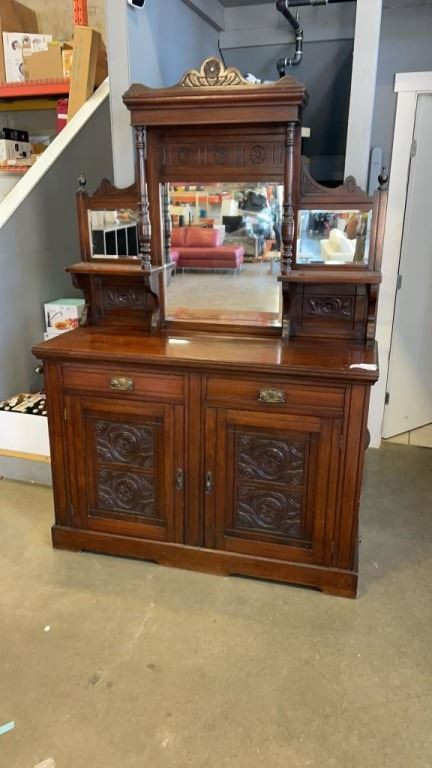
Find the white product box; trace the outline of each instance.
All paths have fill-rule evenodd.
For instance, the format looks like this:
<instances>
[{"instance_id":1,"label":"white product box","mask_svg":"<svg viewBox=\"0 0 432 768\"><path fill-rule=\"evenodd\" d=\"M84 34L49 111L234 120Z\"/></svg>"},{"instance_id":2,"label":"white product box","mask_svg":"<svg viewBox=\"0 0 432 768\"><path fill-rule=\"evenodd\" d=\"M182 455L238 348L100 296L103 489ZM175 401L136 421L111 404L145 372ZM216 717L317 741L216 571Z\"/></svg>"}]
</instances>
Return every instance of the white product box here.
<instances>
[{"instance_id":1,"label":"white product box","mask_svg":"<svg viewBox=\"0 0 432 768\"><path fill-rule=\"evenodd\" d=\"M6 77L6 82L25 82L23 62L23 48L33 52L48 50L48 42L52 42L52 35L44 35L31 33L13 32L3 32L3 41Z\"/></svg>"},{"instance_id":2,"label":"white product box","mask_svg":"<svg viewBox=\"0 0 432 768\"><path fill-rule=\"evenodd\" d=\"M10 412L0 411L0 455L27 454L33 456L38 456L42 460L47 460L50 455L50 450L48 430L48 421L46 417L42 416Z\"/></svg>"},{"instance_id":3,"label":"white product box","mask_svg":"<svg viewBox=\"0 0 432 768\"><path fill-rule=\"evenodd\" d=\"M28 142L20 142L8 139L0 139L0 163L7 163L7 161L12 160L26 158L30 158L32 153L32 145Z\"/></svg>"},{"instance_id":4,"label":"white product box","mask_svg":"<svg viewBox=\"0 0 432 768\"><path fill-rule=\"evenodd\" d=\"M47 341L53 338L55 338L71 331L74 328L71 328L67 330L45 332L44 335L44 341Z\"/></svg>"},{"instance_id":5,"label":"white product box","mask_svg":"<svg viewBox=\"0 0 432 768\"><path fill-rule=\"evenodd\" d=\"M44 305L46 330L49 336L55 335L59 332L68 331L78 327L84 310L85 304L84 299L71 299L62 298Z\"/></svg>"}]
</instances>

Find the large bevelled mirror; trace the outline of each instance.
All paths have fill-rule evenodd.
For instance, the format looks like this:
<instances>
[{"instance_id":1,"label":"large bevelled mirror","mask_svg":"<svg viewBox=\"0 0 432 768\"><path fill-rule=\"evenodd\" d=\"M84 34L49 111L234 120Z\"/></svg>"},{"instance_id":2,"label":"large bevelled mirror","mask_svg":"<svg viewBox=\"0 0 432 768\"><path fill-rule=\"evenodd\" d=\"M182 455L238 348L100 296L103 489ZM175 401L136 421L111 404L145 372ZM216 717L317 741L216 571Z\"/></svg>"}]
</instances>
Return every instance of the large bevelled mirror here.
<instances>
[{"instance_id":1,"label":"large bevelled mirror","mask_svg":"<svg viewBox=\"0 0 432 768\"><path fill-rule=\"evenodd\" d=\"M281 289L276 277L280 271L283 186L272 183L229 182L194 184L176 182L162 185L161 193L165 220L165 261L172 266L167 272L166 299L166 314L169 319L272 325L281 324Z\"/></svg>"},{"instance_id":2,"label":"large bevelled mirror","mask_svg":"<svg viewBox=\"0 0 432 768\"><path fill-rule=\"evenodd\" d=\"M333 210L318 208L307 210L300 210L298 214L297 243L297 265L318 264L334 266L347 264L356 265L365 265L368 261L372 222L372 210L341 209Z\"/></svg>"}]
</instances>

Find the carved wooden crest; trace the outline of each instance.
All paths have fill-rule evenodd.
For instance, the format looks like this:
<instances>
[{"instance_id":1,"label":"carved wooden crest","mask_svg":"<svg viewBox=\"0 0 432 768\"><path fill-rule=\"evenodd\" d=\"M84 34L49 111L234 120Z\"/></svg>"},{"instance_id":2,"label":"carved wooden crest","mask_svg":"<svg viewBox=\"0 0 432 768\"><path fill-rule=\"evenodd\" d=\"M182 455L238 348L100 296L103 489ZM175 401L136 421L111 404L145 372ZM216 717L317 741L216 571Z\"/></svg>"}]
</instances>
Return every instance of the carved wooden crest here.
<instances>
[{"instance_id":1,"label":"carved wooden crest","mask_svg":"<svg viewBox=\"0 0 432 768\"><path fill-rule=\"evenodd\" d=\"M222 62L216 58L208 58L203 63L199 71L194 69L187 71L178 85L184 87L189 87L193 88L200 87L217 87L240 86L251 85L241 74L239 70L233 67L226 68Z\"/></svg>"},{"instance_id":2,"label":"carved wooden crest","mask_svg":"<svg viewBox=\"0 0 432 768\"><path fill-rule=\"evenodd\" d=\"M303 160L301 178L301 197L316 196L323 196L347 198L351 196L366 202L370 202L369 196L357 184L356 179L352 176L347 177L344 184L334 188L323 186L312 177L309 172Z\"/></svg>"}]
</instances>

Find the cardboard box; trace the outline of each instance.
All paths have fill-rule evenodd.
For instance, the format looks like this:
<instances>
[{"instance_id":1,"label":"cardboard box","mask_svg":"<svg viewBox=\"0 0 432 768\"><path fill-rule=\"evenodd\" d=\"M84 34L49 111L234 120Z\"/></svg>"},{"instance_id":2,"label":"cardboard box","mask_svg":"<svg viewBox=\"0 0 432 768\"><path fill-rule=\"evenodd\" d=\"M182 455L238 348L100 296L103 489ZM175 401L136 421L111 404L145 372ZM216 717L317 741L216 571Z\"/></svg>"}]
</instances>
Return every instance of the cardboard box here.
<instances>
[{"instance_id":1,"label":"cardboard box","mask_svg":"<svg viewBox=\"0 0 432 768\"><path fill-rule=\"evenodd\" d=\"M15 0L1 0L0 5L0 83L6 82L5 65L3 45L3 32L15 32L13 31L26 32L32 34L38 33L38 29L37 20L35 12Z\"/></svg>"},{"instance_id":2,"label":"cardboard box","mask_svg":"<svg viewBox=\"0 0 432 768\"><path fill-rule=\"evenodd\" d=\"M92 94L94 90L98 52L100 48L101 40L101 36L99 32L89 27L83 26L76 26L74 35L73 46L73 62L70 86L68 115L68 119L71 119Z\"/></svg>"},{"instance_id":3,"label":"cardboard box","mask_svg":"<svg viewBox=\"0 0 432 768\"><path fill-rule=\"evenodd\" d=\"M62 48L62 54L63 76L66 79L70 79L71 77L73 62L73 47L72 43L65 43Z\"/></svg>"},{"instance_id":4,"label":"cardboard box","mask_svg":"<svg viewBox=\"0 0 432 768\"><path fill-rule=\"evenodd\" d=\"M25 78L24 69L24 52L29 55L34 52L48 50L48 44L52 39L52 35L46 35L32 34L25 32L3 32L3 42L6 82L24 82Z\"/></svg>"},{"instance_id":5,"label":"cardboard box","mask_svg":"<svg viewBox=\"0 0 432 768\"><path fill-rule=\"evenodd\" d=\"M69 331L75 328L79 327L80 321L84 311L85 303L84 299L69 299L61 298L55 301L44 304L46 331L48 335L55 335L59 332Z\"/></svg>"},{"instance_id":6,"label":"cardboard box","mask_svg":"<svg viewBox=\"0 0 432 768\"><path fill-rule=\"evenodd\" d=\"M56 42L52 42L47 44L47 50L39 51L34 51L31 49L23 48L23 62L24 76L26 81L42 80L49 79L63 79L63 71L62 48L60 43Z\"/></svg>"},{"instance_id":7,"label":"cardboard box","mask_svg":"<svg viewBox=\"0 0 432 768\"><path fill-rule=\"evenodd\" d=\"M18 142L7 139L0 139L0 163L7 163L9 160L13 160L25 158L29 158L32 153L32 145L28 142Z\"/></svg>"}]
</instances>

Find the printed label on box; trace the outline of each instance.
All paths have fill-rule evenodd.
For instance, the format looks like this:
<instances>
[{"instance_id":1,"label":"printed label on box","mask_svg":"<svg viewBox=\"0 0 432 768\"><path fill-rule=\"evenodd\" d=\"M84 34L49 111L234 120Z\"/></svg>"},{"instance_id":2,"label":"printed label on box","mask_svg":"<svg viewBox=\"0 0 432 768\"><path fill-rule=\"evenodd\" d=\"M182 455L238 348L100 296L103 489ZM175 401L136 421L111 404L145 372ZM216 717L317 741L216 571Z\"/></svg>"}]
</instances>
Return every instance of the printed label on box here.
<instances>
[{"instance_id":1,"label":"printed label on box","mask_svg":"<svg viewBox=\"0 0 432 768\"><path fill-rule=\"evenodd\" d=\"M44 51L48 50L48 43L52 41L52 35L43 35L31 33L11 32L3 32L3 39L6 79L6 82L25 82L23 58L26 51L31 52Z\"/></svg>"}]
</instances>

